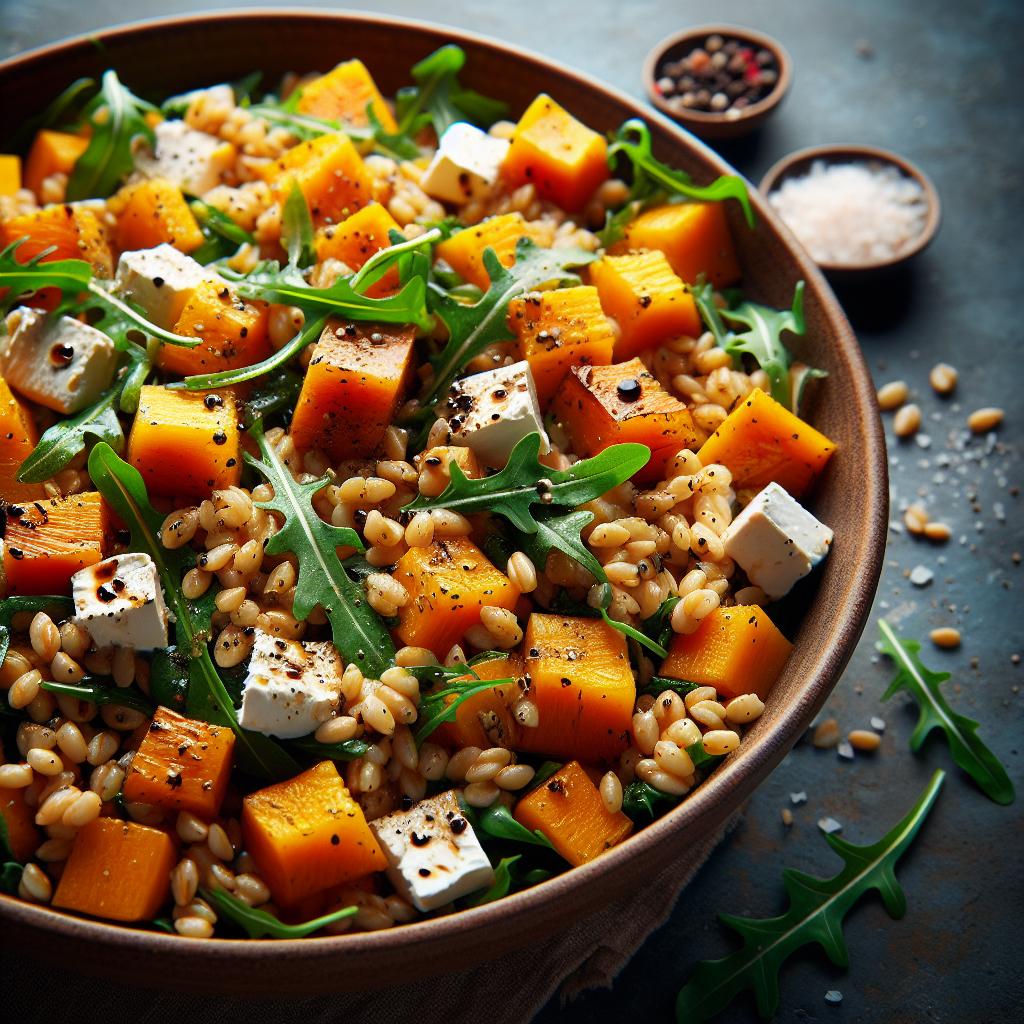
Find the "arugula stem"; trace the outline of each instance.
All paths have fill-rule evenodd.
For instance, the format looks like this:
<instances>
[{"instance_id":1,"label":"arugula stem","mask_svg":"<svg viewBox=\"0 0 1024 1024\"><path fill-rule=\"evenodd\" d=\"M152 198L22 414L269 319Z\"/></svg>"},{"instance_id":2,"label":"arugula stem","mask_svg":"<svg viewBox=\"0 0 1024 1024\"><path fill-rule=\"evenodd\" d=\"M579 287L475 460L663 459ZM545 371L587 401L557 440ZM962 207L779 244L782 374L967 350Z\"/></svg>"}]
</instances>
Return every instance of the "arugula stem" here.
<instances>
[{"instance_id":1,"label":"arugula stem","mask_svg":"<svg viewBox=\"0 0 1024 1024\"><path fill-rule=\"evenodd\" d=\"M112 307L138 326L140 330L167 343L187 348L192 348L201 344L203 339L195 338L186 338L158 326L147 319L126 303L109 292L94 280L90 280L87 285L87 289L103 303Z\"/></svg>"}]
</instances>

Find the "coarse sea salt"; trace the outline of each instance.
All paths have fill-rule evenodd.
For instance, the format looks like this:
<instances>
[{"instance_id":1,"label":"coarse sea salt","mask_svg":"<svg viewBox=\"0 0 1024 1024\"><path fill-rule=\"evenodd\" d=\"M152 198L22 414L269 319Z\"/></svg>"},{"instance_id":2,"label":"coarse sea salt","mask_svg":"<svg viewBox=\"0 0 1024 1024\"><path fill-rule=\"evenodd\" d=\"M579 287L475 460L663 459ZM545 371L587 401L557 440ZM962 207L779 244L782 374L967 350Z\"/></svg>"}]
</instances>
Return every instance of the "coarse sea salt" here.
<instances>
[{"instance_id":1,"label":"coarse sea salt","mask_svg":"<svg viewBox=\"0 0 1024 1024\"><path fill-rule=\"evenodd\" d=\"M864 161L829 164L816 160L807 174L787 178L769 197L770 203L817 262L836 265L853 265L892 258L923 232L927 214L927 203L924 191L918 182L904 175L894 166L874 161Z\"/></svg>"}]
</instances>

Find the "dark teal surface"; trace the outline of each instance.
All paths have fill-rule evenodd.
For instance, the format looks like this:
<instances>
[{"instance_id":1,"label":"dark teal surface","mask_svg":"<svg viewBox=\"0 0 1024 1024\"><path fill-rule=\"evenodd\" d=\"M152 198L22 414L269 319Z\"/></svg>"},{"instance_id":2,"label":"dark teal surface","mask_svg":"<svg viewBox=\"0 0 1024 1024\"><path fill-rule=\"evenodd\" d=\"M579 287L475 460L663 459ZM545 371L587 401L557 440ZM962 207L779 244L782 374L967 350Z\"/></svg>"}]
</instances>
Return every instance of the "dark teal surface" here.
<instances>
[{"instance_id":1,"label":"dark teal surface","mask_svg":"<svg viewBox=\"0 0 1024 1024\"><path fill-rule=\"evenodd\" d=\"M553 3L422 0L370 5L374 10L450 23L536 49L639 95L641 61L659 37L700 21L729 21L758 28L782 40L795 61L792 92L761 136L723 151L753 182L789 150L830 142L872 144L896 150L926 170L941 193L945 217L938 240L906 274L843 296L877 382L905 378L919 398L931 447L891 442L894 520L900 507L918 498L955 530L952 542L938 548L893 532L874 616L888 615L902 635L920 638L928 665L954 673L945 690L954 708L981 721L981 732L1021 789L1021 669L1010 657L1022 649L1021 569L1010 556L1024 547L1017 487L1021 485L1021 327L1024 134L1020 81L1024 43L1024 5L1013 2L901 2L897 0L725 0L719 3L583 0ZM898 871L909 898L906 918L891 922L877 898L868 898L848 918L849 971L837 970L815 949L798 957L783 971L780 1022L1007 1023L1024 1020L1020 936L1024 905L1021 806L997 807L954 767L938 736L915 758L906 748L915 715L902 701L879 704L891 673L873 652L874 620L828 706L846 732L880 714L888 724L880 751L848 762L802 743L756 794L741 825L696 877L665 926L651 937L614 985L562 1009L553 1003L537 1019L540 1024L670 1020L674 995L699 958L725 955L733 941L715 924L718 911L767 917L785 906L780 873L787 866L827 875L839 867L814 824L827 814L844 823L843 837L855 842L874 842L906 812L937 766L951 769L936 809ZM208 7L202 3L41 0L16 3L0 2L0 52L11 52L125 20ZM1008 417L991 452L982 438L958 453L966 413L985 404L1004 407ZM929 367L942 359L960 369L960 388L951 400L939 400L926 384ZM930 648L926 632L946 623L963 629L964 645L952 654ZM792 808L797 822L787 831L779 819L792 791L807 791L807 803ZM930 587L914 589L904 574L920 563L936 572ZM740 1001L722 1020L753 1021L752 1004ZM830 988L843 992L840 1006L824 1002Z\"/></svg>"}]
</instances>

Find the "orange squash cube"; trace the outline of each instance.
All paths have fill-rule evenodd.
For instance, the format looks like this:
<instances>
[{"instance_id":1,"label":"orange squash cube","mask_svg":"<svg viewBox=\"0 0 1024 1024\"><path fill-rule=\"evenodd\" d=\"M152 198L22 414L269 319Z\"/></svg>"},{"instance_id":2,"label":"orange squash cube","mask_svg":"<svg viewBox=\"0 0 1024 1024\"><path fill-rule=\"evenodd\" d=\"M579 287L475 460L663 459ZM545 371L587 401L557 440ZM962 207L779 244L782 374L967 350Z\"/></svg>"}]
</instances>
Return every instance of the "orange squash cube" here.
<instances>
[{"instance_id":1,"label":"orange squash cube","mask_svg":"<svg viewBox=\"0 0 1024 1024\"><path fill-rule=\"evenodd\" d=\"M98 492L84 492L60 498L45 498L7 508L5 540L3 551L3 566L10 594L66 594L70 592L70 578L77 571L102 560L110 528L108 508Z\"/></svg>"},{"instance_id":2,"label":"orange squash cube","mask_svg":"<svg viewBox=\"0 0 1024 1024\"><path fill-rule=\"evenodd\" d=\"M158 363L163 369L184 375L206 373L249 366L272 354L268 331L269 307L265 302L244 300L235 295L222 284L204 280L191 293L172 331L182 337L201 338L203 343L193 348L164 344L159 348Z\"/></svg>"},{"instance_id":3,"label":"orange squash cube","mask_svg":"<svg viewBox=\"0 0 1024 1024\"><path fill-rule=\"evenodd\" d=\"M574 367L567 374L552 403L551 410L564 427L577 455L589 457L616 443L634 442L647 445L652 451L650 462L635 476L641 483L661 479L666 463L681 449L695 447L698 436L691 415L685 405L665 390L639 359L634 358L628 362L605 366Z\"/></svg>"},{"instance_id":4,"label":"orange squash cube","mask_svg":"<svg viewBox=\"0 0 1024 1024\"><path fill-rule=\"evenodd\" d=\"M615 758L628 746L636 689L624 636L600 619L533 613L526 629L524 647L531 696L541 715L538 727L521 729L519 748L560 758L577 758L590 764Z\"/></svg>"},{"instance_id":5,"label":"orange squash cube","mask_svg":"<svg viewBox=\"0 0 1024 1024\"><path fill-rule=\"evenodd\" d=\"M502 170L507 183L513 188L526 183L533 183L539 195L570 211L581 211L598 187L609 177L606 142L603 136L582 124L546 94L539 94L517 123Z\"/></svg>"},{"instance_id":6,"label":"orange squash cube","mask_svg":"<svg viewBox=\"0 0 1024 1024\"><path fill-rule=\"evenodd\" d=\"M12 393L5 380L0 376L0 500L8 502L28 501L44 497L46 493L42 483L22 483L17 480L17 474L21 465L34 449L38 440L38 433L29 411Z\"/></svg>"},{"instance_id":7,"label":"orange squash cube","mask_svg":"<svg viewBox=\"0 0 1024 1024\"><path fill-rule=\"evenodd\" d=\"M520 687L514 682L482 691L466 699L459 704L453 721L441 723L432 738L437 742L456 749L468 746L488 747L501 746L513 749L517 746L521 728L512 711L512 705L522 694ZM503 658L484 661L473 667L476 674L481 680L521 679L523 674L523 657L517 651ZM460 677L460 681L472 681L472 675ZM453 694L446 703L452 703L458 698Z\"/></svg>"},{"instance_id":8,"label":"orange squash cube","mask_svg":"<svg viewBox=\"0 0 1024 1024\"><path fill-rule=\"evenodd\" d=\"M141 474L151 495L191 498L201 500L209 496L211 490L237 485L241 478L242 462L238 417L234 397L229 392L207 393L172 390L159 386L142 386L138 408L128 441L128 460Z\"/></svg>"},{"instance_id":9,"label":"orange squash cube","mask_svg":"<svg viewBox=\"0 0 1024 1024\"><path fill-rule=\"evenodd\" d=\"M227 790L230 777L235 738L231 728L186 718L165 707L158 707L134 757L123 787L125 799L172 809L188 811L209 822L217 816Z\"/></svg>"},{"instance_id":10,"label":"orange squash cube","mask_svg":"<svg viewBox=\"0 0 1024 1024\"><path fill-rule=\"evenodd\" d=\"M632 822L622 811L611 813L606 809L597 788L577 761L572 761L518 802L513 813L516 820L529 830L540 830L552 843L558 853L572 865L577 866L587 863L628 837L634 827Z\"/></svg>"},{"instance_id":11,"label":"orange squash cube","mask_svg":"<svg viewBox=\"0 0 1024 1024\"><path fill-rule=\"evenodd\" d=\"M43 257L43 262L65 259L80 259L90 263L98 277L109 280L113 275L113 260L103 227L95 212L85 207L69 205L51 205L37 211L13 217L0 224L0 231L5 246L24 238L28 239L17 249L18 262L25 263L51 247L54 251Z\"/></svg>"},{"instance_id":12,"label":"orange squash cube","mask_svg":"<svg viewBox=\"0 0 1024 1024\"><path fill-rule=\"evenodd\" d=\"M435 247L437 256L445 261L465 280L485 290L490 286L490 279L483 262L483 252L488 247L493 248L501 264L509 268L515 261L515 251L518 240L523 237L537 238L536 232L529 226L520 213L510 213L489 218L478 224L463 229Z\"/></svg>"},{"instance_id":13,"label":"orange squash cube","mask_svg":"<svg viewBox=\"0 0 1024 1024\"><path fill-rule=\"evenodd\" d=\"M26 862L32 858L41 841L39 831L35 824L35 808L29 807L25 799L25 789L0 787L0 817L5 827L8 844L13 855L18 862ZM0 742L0 763L5 763L3 744Z\"/></svg>"},{"instance_id":14,"label":"orange squash cube","mask_svg":"<svg viewBox=\"0 0 1024 1024\"><path fill-rule=\"evenodd\" d=\"M513 610L520 592L507 576L494 566L473 542L463 536L434 541L430 546L410 548L397 564L393 577L408 590L411 599L400 611L396 634L405 645L426 647L439 657L444 657L453 645L461 640L466 630L480 622L480 611L485 605Z\"/></svg>"},{"instance_id":15,"label":"orange squash cube","mask_svg":"<svg viewBox=\"0 0 1024 1024\"><path fill-rule=\"evenodd\" d=\"M390 247L389 231L400 231L400 227L385 207L377 202L372 202L338 224L322 229L317 234L315 243L317 259L320 263L329 258L340 260L353 270L358 270L374 255L381 250ZM400 285L397 268L392 268L383 278L365 291L370 298L384 297L397 291Z\"/></svg>"},{"instance_id":16,"label":"orange squash cube","mask_svg":"<svg viewBox=\"0 0 1024 1024\"><path fill-rule=\"evenodd\" d=\"M169 244L185 253L190 253L203 244L204 236L180 188L166 179L154 178L126 187L117 198L124 205L118 217L117 246L123 251L153 248L163 243Z\"/></svg>"},{"instance_id":17,"label":"orange squash cube","mask_svg":"<svg viewBox=\"0 0 1024 1024\"><path fill-rule=\"evenodd\" d=\"M755 693L762 699L767 696L789 656L792 646L760 606L719 607L706 617L695 632L688 635L676 634L661 669L661 675L715 687L720 697L733 698L742 694Z\"/></svg>"},{"instance_id":18,"label":"orange squash cube","mask_svg":"<svg viewBox=\"0 0 1024 1024\"><path fill-rule=\"evenodd\" d=\"M25 170L25 187L31 189L40 199L42 182L53 174L60 173L70 175L75 165L88 146L89 138L79 135L45 129L39 131L36 135L26 161Z\"/></svg>"},{"instance_id":19,"label":"orange squash cube","mask_svg":"<svg viewBox=\"0 0 1024 1024\"><path fill-rule=\"evenodd\" d=\"M597 290L589 285L534 293L512 301L509 306L509 325L518 338L518 355L529 363L541 405L546 407L571 366L604 365L611 363L614 344L614 332L601 307Z\"/></svg>"},{"instance_id":20,"label":"orange squash cube","mask_svg":"<svg viewBox=\"0 0 1024 1024\"><path fill-rule=\"evenodd\" d=\"M169 874L176 861L175 843L165 831L109 817L101 817L90 822L78 832L53 899L53 906L111 920L127 922L152 920L169 896Z\"/></svg>"},{"instance_id":21,"label":"orange squash cube","mask_svg":"<svg viewBox=\"0 0 1024 1024\"><path fill-rule=\"evenodd\" d=\"M339 64L331 71L303 85L297 109L301 113L362 128L369 125L367 109L370 105L379 122L388 133L398 131L398 125L388 105L384 100L370 73L361 60L354 59Z\"/></svg>"},{"instance_id":22,"label":"orange squash cube","mask_svg":"<svg viewBox=\"0 0 1024 1024\"><path fill-rule=\"evenodd\" d=\"M815 479L836 450L836 444L758 388L737 405L698 451L702 464L721 463L733 473L733 487L758 490L774 480L797 499L807 492Z\"/></svg>"},{"instance_id":23,"label":"orange squash cube","mask_svg":"<svg viewBox=\"0 0 1024 1024\"><path fill-rule=\"evenodd\" d=\"M318 449L338 460L371 455L381 440L401 401L410 379L415 329L363 323L349 324L331 322L325 328L311 358L296 405L291 426L291 435L297 447L303 450Z\"/></svg>"},{"instance_id":24,"label":"orange squash cube","mask_svg":"<svg viewBox=\"0 0 1024 1024\"><path fill-rule=\"evenodd\" d=\"M17 155L0 154L0 196L12 196L22 188L21 161Z\"/></svg>"},{"instance_id":25,"label":"orange squash cube","mask_svg":"<svg viewBox=\"0 0 1024 1024\"><path fill-rule=\"evenodd\" d=\"M607 255L590 266L591 280L597 288L604 311L618 322L621 333L615 347L615 360L626 360L677 335L698 336L703 330L696 304L680 279L673 271L664 254L658 251L646 251L619 255Z\"/></svg>"},{"instance_id":26,"label":"orange squash cube","mask_svg":"<svg viewBox=\"0 0 1024 1024\"><path fill-rule=\"evenodd\" d=\"M255 861L276 902L289 906L320 891L386 868L386 859L367 823L361 808L350 795L333 762L323 761L294 778L254 792L243 800L242 825L245 846Z\"/></svg>"},{"instance_id":27,"label":"orange squash cube","mask_svg":"<svg viewBox=\"0 0 1024 1024\"><path fill-rule=\"evenodd\" d=\"M293 181L297 184L307 202L315 228L338 223L373 200L373 180L350 139L342 133L332 133L302 142L288 150L267 168L263 175L271 182L276 200L283 204L290 193Z\"/></svg>"},{"instance_id":28,"label":"orange squash cube","mask_svg":"<svg viewBox=\"0 0 1024 1024\"><path fill-rule=\"evenodd\" d=\"M741 274L723 202L697 203L682 202L655 207L641 213L627 226L622 250L657 250L664 254L673 272L686 283L693 284L701 274L717 288L735 284L740 278Z\"/></svg>"}]
</instances>

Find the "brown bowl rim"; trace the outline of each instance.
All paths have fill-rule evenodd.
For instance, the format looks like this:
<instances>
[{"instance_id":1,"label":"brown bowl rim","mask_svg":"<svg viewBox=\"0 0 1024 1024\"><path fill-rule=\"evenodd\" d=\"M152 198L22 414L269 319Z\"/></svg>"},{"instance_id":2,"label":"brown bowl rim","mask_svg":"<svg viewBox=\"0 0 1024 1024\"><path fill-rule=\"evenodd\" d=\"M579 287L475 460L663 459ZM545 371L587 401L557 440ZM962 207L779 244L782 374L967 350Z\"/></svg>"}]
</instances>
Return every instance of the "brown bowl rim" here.
<instances>
[{"instance_id":1,"label":"brown bowl rim","mask_svg":"<svg viewBox=\"0 0 1024 1024\"><path fill-rule=\"evenodd\" d=\"M684 124L688 122L694 125L695 129L712 127L729 128L746 124L753 128L752 122L764 119L779 105L788 91L792 77L792 59L781 42L757 30L737 25L721 23L695 26L664 37L648 53L644 61L642 73L644 85L649 101L669 118ZM727 117L725 112L677 111L669 105L656 88L657 70L667 51L682 43L716 34L751 42L773 53L776 59L779 76L774 88L758 102L746 108L736 117Z\"/></svg>"},{"instance_id":2,"label":"brown bowl rim","mask_svg":"<svg viewBox=\"0 0 1024 1024\"><path fill-rule=\"evenodd\" d=\"M927 215L921 233L906 247L890 258L852 263L815 262L824 272L837 274L866 272L887 270L903 264L924 250L934 239L941 224L941 203L938 192L930 178L916 165L906 158L892 151L869 145L836 143L807 147L793 152L776 161L763 176L758 187L767 203L772 191L786 179L804 169L816 160L834 163L856 162L845 158L873 160L897 167L905 176L917 181L924 191L927 205Z\"/></svg>"},{"instance_id":3,"label":"brown bowl rim","mask_svg":"<svg viewBox=\"0 0 1024 1024\"><path fill-rule=\"evenodd\" d=\"M719 828L787 754L815 717L844 668L867 621L881 569L888 524L888 476L884 437L875 408L875 389L850 325L821 273L759 194L751 189L751 201L757 213L786 243L810 291L821 297L827 321L836 328L831 343L839 370L850 378L859 430L865 441L861 527L849 538L851 560L860 569L839 594L832 616L834 642L822 642L785 717L746 744L676 808L592 862L490 904L388 930L306 940L212 938L199 943L185 943L177 936L68 914L0 894L1 946L19 937L19 948L33 936L39 949L92 950L78 969L116 979L124 978L121 955L142 956L145 968L133 980L144 986L166 987L172 966L175 989L221 993L227 981L243 978L249 995L328 992L383 987L388 980L356 973L356 966L378 962L382 954L402 956L403 970L409 980L453 970L435 963L439 952L458 947L467 958L453 969L461 970L523 945L540 933L553 934L552 919L570 924L631 887L626 879L645 863L654 863L656 847L671 848L683 860L690 848L673 842L673 834L684 825L691 834ZM334 24L376 25L416 33L431 43L454 42L497 53L541 72L563 76L658 126L679 148L695 150L715 174L734 173L725 161L674 121L618 89L542 55L464 29L395 16L304 8L242 8L149 19L56 42L0 62L0 81L7 72L26 73L32 64L48 64L78 51L91 52L111 41L209 22L226 22L238 32L249 22L272 21L284 30L298 18ZM614 877L603 890L597 883Z\"/></svg>"}]
</instances>

